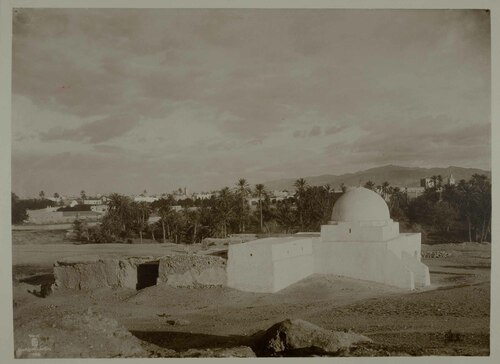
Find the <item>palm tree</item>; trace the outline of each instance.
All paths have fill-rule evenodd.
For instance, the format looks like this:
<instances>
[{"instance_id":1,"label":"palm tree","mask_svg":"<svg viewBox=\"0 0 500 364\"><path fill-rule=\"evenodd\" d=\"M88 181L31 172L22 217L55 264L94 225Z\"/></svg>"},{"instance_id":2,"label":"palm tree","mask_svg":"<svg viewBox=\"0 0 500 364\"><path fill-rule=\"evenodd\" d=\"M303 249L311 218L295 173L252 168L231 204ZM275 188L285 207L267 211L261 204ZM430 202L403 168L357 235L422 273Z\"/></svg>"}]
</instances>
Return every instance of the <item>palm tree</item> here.
<instances>
[{"instance_id":1,"label":"palm tree","mask_svg":"<svg viewBox=\"0 0 500 364\"><path fill-rule=\"evenodd\" d=\"M150 208L148 203L144 202L132 202L131 207L134 224L135 224L138 230L141 244L143 241L143 231L146 225L146 223L149 217L150 212Z\"/></svg>"},{"instance_id":2,"label":"palm tree","mask_svg":"<svg viewBox=\"0 0 500 364\"><path fill-rule=\"evenodd\" d=\"M437 189L438 176L434 175L430 177L431 180L433 184L433 188L436 189Z\"/></svg>"},{"instance_id":3,"label":"palm tree","mask_svg":"<svg viewBox=\"0 0 500 364\"><path fill-rule=\"evenodd\" d=\"M372 181L371 180L367 181L364 185L364 187L368 189L373 190L375 189L375 183Z\"/></svg>"},{"instance_id":4,"label":"palm tree","mask_svg":"<svg viewBox=\"0 0 500 364\"><path fill-rule=\"evenodd\" d=\"M87 198L86 194L84 190L82 190L80 194L80 196L82 200L82 201L86 199Z\"/></svg>"},{"instance_id":5,"label":"palm tree","mask_svg":"<svg viewBox=\"0 0 500 364\"><path fill-rule=\"evenodd\" d=\"M45 199L45 193L43 190L39 192L39 195L40 199L43 199L41 200Z\"/></svg>"},{"instance_id":6,"label":"palm tree","mask_svg":"<svg viewBox=\"0 0 500 364\"><path fill-rule=\"evenodd\" d=\"M325 184L323 187L324 189L328 194L332 192L332 189L330 184Z\"/></svg>"},{"instance_id":7,"label":"palm tree","mask_svg":"<svg viewBox=\"0 0 500 364\"><path fill-rule=\"evenodd\" d=\"M390 191L390 186L389 182L385 181L384 181L381 186L381 188L380 190L382 195L384 199L386 199Z\"/></svg>"},{"instance_id":8,"label":"palm tree","mask_svg":"<svg viewBox=\"0 0 500 364\"><path fill-rule=\"evenodd\" d=\"M306 190L308 187L306 180L303 178L299 178L294 182L294 186L296 190L295 196L297 200L297 207L299 215L299 221L301 229L303 229L303 221L304 215L303 217L305 202L305 198L304 200Z\"/></svg>"},{"instance_id":9,"label":"palm tree","mask_svg":"<svg viewBox=\"0 0 500 364\"><path fill-rule=\"evenodd\" d=\"M475 197L474 206L474 212L473 212L476 222L476 240L479 242L483 242L487 237L490 230L491 222L491 202L492 204L491 195L491 184L486 175L473 174L469 182L473 189Z\"/></svg>"},{"instance_id":10,"label":"palm tree","mask_svg":"<svg viewBox=\"0 0 500 364\"><path fill-rule=\"evenodd\" d=\"M109 217L120 225L120 231L126 235L127 235L132 218L131 209L131 201L129 197L121 195L116 193L112 193L108 198L108 213Z\"/></svg>"},{"instance_id":11,"label":"palm tree","mask_svg":"<svg viewBox=\"0 0 500 364\"><path fill-rule=\"evenodd\" d=\"M262 203L262 199L261 201L262 196L265 192L265 186L262 184L257 184L255 187L255 191L259 200L260 220L260 231L262 234L263 228L263 218Z\"/></svg>"},{"instance_id":12,"label":"palm tree","mask_svg":"<svg viewBox=\"0 0 500 364\"><path fill-rule=\"evenodd\" d=\"M442 187L442 183L443 179L441 175L437 175L437 180L436 178L437 184L436 188L437 187L438 188Z\"/></svg>"},{"instance_id":13,"label":"palm tree","mask_svg":"<svg viewBox=\"0 0 500 364\"><path fill-rule=\"evenodd\" d=\"M342 182L340 186L342 193L345 193L347 189L346 185Z\"/></svg>"},{"instance_id":14,"label":"palm tree","mask_svg":"<svg viewBox=\"0 0 500 364\"><path fill-rule=\"evenodd\" d=\"M473 241L472 240L472 232L471 234L472 226L472 221L473 207L476 202L476 195L474 190L470 183L466 182L465 180L461 180L457 186L457 190L459 198L459 207L462 213L465 217L467 221L468 227L468 234L469 242Z\"/></svg>"},{"instance_id":15,"label":"palm tree","mask_svg":"<svg viewBox=\"0 0 500 364\"><path fill-rule=\"evenodd\" d=\"M292 209L291 203L287 201L283 201L278 204L276 212L276 219L279 224L285 229L285 233L289 233L294 227L296 222L296 216Z\"/></svg>"},{"instance_id":16,"label":"palm tree","mask_svg":"<svg viewBox=\"0 0 500 364\"><path fill-rule=\"evenodd\" d=\"M229 187L225 187L221 189L215 201L214 211L216 216L218 217L219 224L222 229L222 235L225 239L227 236L227 227L234 213L232 204L233 202L233 197Z\"/></svg>"},{"instance_id":17,"label":"palm tree","mask_svg":"<svg viewBox=\"0 0 500 364\"><path fill-rule=\"evenodd\" d=\"M186 217L188 224L193 226L192 239L192 244L196 243L198 238L199 233L198 229L201 223L201 212L196 209L185 209L184 213Z\"/></svg>"},{"instance_id":18,"label":"palm tree","mask_svg":"<svg viewBox=\"0 0 500 364\"><path fill-rule=\"evenodd\" d=\"M172 210L170 203L167 199L162 198L154 202L153 201L153 206L160 217L160 222L162 229L162 239L163 243L167 243L166 242L167 233L170 239L170 225L169 220L171 216ZM166 225L168 230L166 230Z\"/></svg>"},{"instance_id":19,"label":"palm tree","mask_svg":"<svg viewBox=\"0 0 500 364\"><path fill-rule=\"evenodd\" d=\"M246 179L242 178L241 177L236 184L237 189L239 196L241 200L240 223L240 231L245 232L246 204L246 197L250 192L249 184L247 183Z\"/></svg>"}]
</instances>

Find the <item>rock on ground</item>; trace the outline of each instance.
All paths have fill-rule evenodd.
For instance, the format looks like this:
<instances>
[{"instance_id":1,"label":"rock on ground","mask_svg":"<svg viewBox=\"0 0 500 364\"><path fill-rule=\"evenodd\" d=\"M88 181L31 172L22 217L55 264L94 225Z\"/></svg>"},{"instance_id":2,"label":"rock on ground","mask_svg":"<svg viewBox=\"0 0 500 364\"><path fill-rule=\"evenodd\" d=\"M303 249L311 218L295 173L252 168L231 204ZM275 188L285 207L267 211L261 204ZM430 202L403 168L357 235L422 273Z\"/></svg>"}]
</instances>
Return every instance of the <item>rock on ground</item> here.
<instances>
[{"instance_id":1,"label":"rock on ground","mask_svg":"<svg viewBox=\"0 0 500 364\"><path fill-rule=\"evenodd\" d=\"M322 355L337 355L343 350L347 349L354 344L364 342L371 342L371 339L355 333L337 332L324 329L309 322L299 319L292 320L288 319L274 325L268 329L256 343L254 350L258 356L301 356Z\"/></svg>"}]
</instances>

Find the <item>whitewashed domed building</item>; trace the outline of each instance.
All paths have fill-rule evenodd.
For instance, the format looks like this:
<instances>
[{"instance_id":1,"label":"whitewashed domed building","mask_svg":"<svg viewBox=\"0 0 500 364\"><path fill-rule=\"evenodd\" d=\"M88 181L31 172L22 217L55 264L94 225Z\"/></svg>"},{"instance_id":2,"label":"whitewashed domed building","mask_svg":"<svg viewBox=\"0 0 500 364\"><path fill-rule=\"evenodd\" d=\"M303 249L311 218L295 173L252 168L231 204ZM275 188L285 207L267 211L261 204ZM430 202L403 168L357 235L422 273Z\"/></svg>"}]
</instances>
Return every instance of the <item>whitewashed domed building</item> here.
<instances>
[{"instance_id":1,"label":"whitewashed domed building","mask_svg":"<svg viewBox=\"0 0 500 364\"><path fill-rule=\"evenodd\" d=\"M399 224L390 218L388 206L381 196L374 192L365 188L352 188L342 195L333 207L332 218L328 225L322 225L320 237L268 238L230 246L228 251L227 282L229 287L245 291L260 292L276 292L314 273L331 274L378 282L406 289L413 289L417 286L426 286L430 284L429 268L420 262L421 244L421 233L399 234Z\"/></svg>"}]
</instances>

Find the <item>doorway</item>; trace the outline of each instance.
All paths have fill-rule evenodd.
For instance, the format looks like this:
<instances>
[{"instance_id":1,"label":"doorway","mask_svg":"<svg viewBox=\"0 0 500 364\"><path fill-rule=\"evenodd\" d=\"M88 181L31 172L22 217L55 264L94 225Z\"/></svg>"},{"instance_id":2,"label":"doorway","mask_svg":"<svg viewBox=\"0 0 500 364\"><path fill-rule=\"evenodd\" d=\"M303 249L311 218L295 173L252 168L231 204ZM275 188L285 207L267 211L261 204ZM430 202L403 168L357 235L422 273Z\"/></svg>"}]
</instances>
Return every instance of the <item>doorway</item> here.
<instances>
[{"instance_id":1,"label":"doorway","mask_svg":"<svg viewBox=\"0 0 500 364\"><path fill-rule=\"evenodd\" d=\"M159 261L152 261L141 264L137 266L137 281L136 290L140 290L147 287L153 286L157 284L157 280L159 276Z\"/></svg>"}]
</instances>

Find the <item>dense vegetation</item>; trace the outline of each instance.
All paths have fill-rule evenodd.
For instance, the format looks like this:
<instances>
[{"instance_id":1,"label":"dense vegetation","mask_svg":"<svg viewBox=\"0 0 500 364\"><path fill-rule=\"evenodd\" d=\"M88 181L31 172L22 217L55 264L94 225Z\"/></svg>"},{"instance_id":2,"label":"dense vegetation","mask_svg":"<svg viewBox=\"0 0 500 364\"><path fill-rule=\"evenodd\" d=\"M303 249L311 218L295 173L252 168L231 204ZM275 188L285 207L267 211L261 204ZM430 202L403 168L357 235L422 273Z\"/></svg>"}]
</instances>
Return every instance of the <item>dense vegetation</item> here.
<instances>
[{"instance_id":1,"label":"dense vegetation","mask_svg":"<svg viewBox=\"0 0 500 364\"><path fill-rule=\"evenodd\" d=\"M240 179L232 189L226 187L219 191L217 195L205 200L185 200L180 203L174 200L170 195L152 203L134 202L128 197L117 194L111 194L109 202L109 210L98 227L88 228L83 222L77 222L77 232L83 240L98 242L130 241L133 237L147 237L154 240L188 244L200 242L204 237L216 237L223 238L235 233L261 233L265 234L286 233L294 233L300 231L319 231L321 225L329 220L333 205L342 193L334 192L330 186L308 186L304 179L300 179L295 182L295 192L292 197L273 203L263 185L256 185L252 190L244 179ZM427 189L422 196L411 199L397 187L392 187L386 182L379 186L369 181L364 185L368 188L377 190L387 202L393 219L400 222L402 231L422 231L424 241L486 241L490 239L491 227L491 183L484 175L475 175L468 181L462 180L456 185L441 185L439 176L435 178L435 187ZM258 205L251 208L247 202L249 196L257 197ZM148 224L150 216L157 216L157 221ZM180 205L182 209L178 212L172 207Z\"/></svg>"},{"instance_id":2,"label":"dense vegetation","mask_svg":"<svg viewBox=\"0 0 500 364\"><path fill-rule=\"evenodd\" d=\"M130 198L116 193L109 196L108 209L99 226L90 227L83 221L75 221L75 228L79 240L91 242L129 242L134 238L181 243L196 243L207 237L223 238L235 233L288 234L300 231L319 231L321 225L329 220L333 205L343 192L336 192L329 186L309 186L303 178L295 182L295 191L291 197L278 201L272 201L264 185L259 184L251 188L245 179L239 179L233 188L225 187L209 199L176 201L171 194L152 203L134 201ZM434 185L417 198L409 199L405 192L385 182L379 186L368 180L364 186L378 192L387 201L392 219L400 222L401 231L421 231L425 242L440 241L491 241L491 183L486 176L474 174L469 181L461 180L457 185L443 185L440 176L433 176ZM12 223L19 223L26 219L26 209L37 209L54 206L54 202L44 198L21 200L12 192ZM250 206L247 201L249 197L255 197L256 205ZM61 210L73 210L82 208L77 206Z\"/></svg>"},{"instance_id":3,"label":"dense vegetation","mask_svg":"<svg viewBox=\"0 0 500 364\"><path fill-rule=\"evenodd\" d=\"M422 231L424 242L474 241L481 242L491 240L491 184L487 177L483 175L474 174L469 181L461 180L457 185L443 185L441 176L432 176L434 187L427 188L421 196L413 199L408 199L406 194L396 187L391 187L387 182L377 187L381 194L387 199L392 219L400 222L402 230L413 231ZM368 181L364 187L375 189L374 183Z\"/></svg>"},{"instance_id":4,"label":"dense vegetation","mask_svg":"<svg viewBox=\"0 0 500 364\"><path fill-rule=\"evenodd\" d=\"M456 185L449 185L441 186L438 179L437 187L427 189L423 195L411 201L404 211L409 222L421 224L428 235L426 240L471 241L491 241L491 184L486 176L474 174L469 181L462 180Z\"/></svg>"},{"instance_id":5,"label":"dense vegetation","mask_svg":"<svg viewBox=\"0 0 500 364\"><path fill-rule=\"evenodd\" d=\"M22 222L27 219L27 210L43 209L47 207L52 207L56 205L53 201L44 198L36 199L20 199L15 193L11 193L11 205L12 219L11 217L12 224L18 224Z\"/></svg>"}]
</instances>

